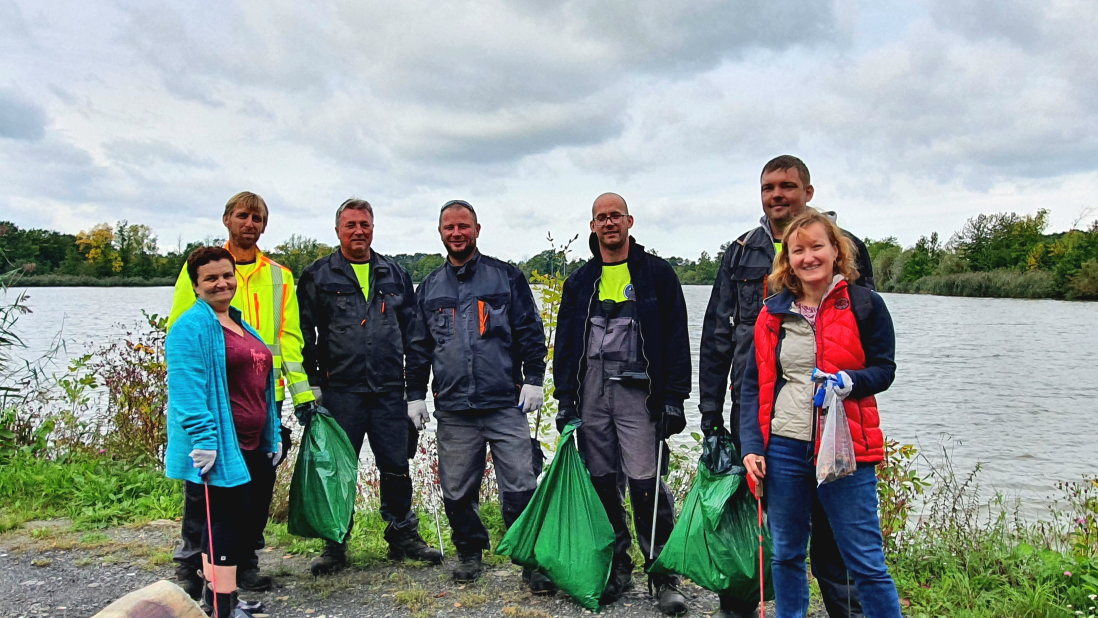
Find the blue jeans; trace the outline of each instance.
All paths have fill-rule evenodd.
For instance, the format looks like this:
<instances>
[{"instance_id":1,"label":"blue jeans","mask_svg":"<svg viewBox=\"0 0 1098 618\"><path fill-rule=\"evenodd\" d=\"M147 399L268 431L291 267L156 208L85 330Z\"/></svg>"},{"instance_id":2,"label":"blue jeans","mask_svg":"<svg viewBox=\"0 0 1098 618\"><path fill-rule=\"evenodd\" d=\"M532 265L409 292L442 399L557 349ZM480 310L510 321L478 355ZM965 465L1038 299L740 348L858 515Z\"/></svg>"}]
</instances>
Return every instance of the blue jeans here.
<instances>
[{"instance_id":1,"label":"blue jeans","mask_svg":"<svg viewBox=\"0 0 1098 618\"><path fill-rule=\"evenodd\" d=\"M810 533L813 501L817 496L830 521L839 550L860 595L864 613L869 618L902 618L897 591L886 566L877 508L876 471L873 465L860 465L855 473L817 488L813 443L772 435L767 446L765 487L768 503L768 519L773 541L772 567L777 618L804 618L809 609L809 590L806 568L806 552Z\"/></svg>"}]
</instances>

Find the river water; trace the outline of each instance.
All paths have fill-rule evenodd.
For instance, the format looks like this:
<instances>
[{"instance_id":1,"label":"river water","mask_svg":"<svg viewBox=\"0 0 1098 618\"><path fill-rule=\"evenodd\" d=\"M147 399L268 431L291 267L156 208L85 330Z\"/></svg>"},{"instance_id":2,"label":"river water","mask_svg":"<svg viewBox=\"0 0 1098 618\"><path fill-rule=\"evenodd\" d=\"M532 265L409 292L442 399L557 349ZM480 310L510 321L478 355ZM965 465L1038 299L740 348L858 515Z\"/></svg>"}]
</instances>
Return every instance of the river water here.
<instances>
[{"instance_id":1,"label":"river water","mask_svg":"<svg viewBox=\"0 0 1098 618\"><path fill-rule=\"evenodd\" d=\"M955 469L963 473L982 463L982 485L1023 501L1023 513L1039 516L1055 494L1055 481L1074 481L1098 473L1098 304L1043 300L985 299L885 294L897 330L897 378L891 389L878 397L884 431L888 437L916 445L936 460L943 446L950 450ZM171 302L172 288L31 288L28 292L33 313L19 319L17 331L29 347L20 354L30 359L48 350L60 331L65 347L57 356L56 365L63 368L65 359L133 329L141 320L141 310L166 315ZM710 290L705 285L685 287L695 370L703 317ZM693 393L687 409L691 431L698 428L696 372Z\"/></svg>"}]
</instances>

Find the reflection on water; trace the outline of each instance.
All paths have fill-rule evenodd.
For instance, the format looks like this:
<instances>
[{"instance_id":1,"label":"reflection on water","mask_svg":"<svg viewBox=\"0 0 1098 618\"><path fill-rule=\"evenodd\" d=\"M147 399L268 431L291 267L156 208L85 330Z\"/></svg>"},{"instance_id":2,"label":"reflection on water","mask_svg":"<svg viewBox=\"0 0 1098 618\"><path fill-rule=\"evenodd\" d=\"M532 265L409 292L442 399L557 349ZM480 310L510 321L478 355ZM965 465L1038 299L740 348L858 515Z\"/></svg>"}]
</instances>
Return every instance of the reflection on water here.
<instances>
[{"instance_id":1,"label":"reflection on water","mask_svg":"<svg viewBox=\"0 0 1098 618\"><path fill-rule=\"evenodd\" d=\"M897 380L891 389L878 397L886 436L916 444L932 456L942 443L949 443L957 470L967 471L978 462L984 463L983 484L1026 499L1028 512L1034 513L1053 491L1056 480L1070 481L1098 471L1098 395L1095 376L1098 365L1098 303L884 295L897 329ZM85 352L87 345L119 336L140 321L142 310L166 315L171 301L171 288L33 288L29 291L32 314L19 319L19 333L29 347L26 358L46 350L62 326L69 357ZM685 288L695 371L703 316L710 288L690 285ZM691 432L698 427L696 372L693 392L687 406Z\"/></svg>"}]
</instances>

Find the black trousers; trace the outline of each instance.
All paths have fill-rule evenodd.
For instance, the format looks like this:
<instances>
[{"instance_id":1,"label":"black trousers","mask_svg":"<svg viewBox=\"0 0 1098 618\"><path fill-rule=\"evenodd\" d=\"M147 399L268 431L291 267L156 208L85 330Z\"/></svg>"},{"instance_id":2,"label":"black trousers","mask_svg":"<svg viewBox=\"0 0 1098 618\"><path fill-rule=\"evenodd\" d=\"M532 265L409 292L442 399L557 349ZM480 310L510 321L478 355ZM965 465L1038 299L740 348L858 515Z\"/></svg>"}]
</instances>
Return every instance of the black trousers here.
<instances>
[{"instance_id":1,"label":"black trousers","mask_svg":"<svg viewBox=\"0 0 1098 618\"><path fill-rule=\"evenodd\" d=\"M403 394L399 392L373 393L355 393L324 389L323 394L324 405L347 435L358 455L367 437L380 475L380 514L387 525L384 533L385 539L391 542L418 531L418 518L412 508L413 485L409 474L408 451L409 432L411 427Z\"/></svg>"},{"instance_id":2,"label":"black trousers","mask_svg":"<svg viewBox=\"0 0 1098 618\"><path fill-rule=\"evenodd\" d=\"M252 481L243 485L229 488L209 486L211 523L215 552L214 564L253 568L257 566L256 551L265 547L263 534L268 518L276 474L267 453L253 450L242 452ZM175 552L174 559L178 563L201 569L203 552L209 554L209 540L206 513L205 487L201 484L186 482L181 544Z\"/></svg>"},{"instance_id":3,"label":"black trousers","mask_svg":"<svg viewBox=\"0 0 1098 618\"><path fill-rule=\"evenodd\" d=\"M829 618L862 618L863 614L859 596L852 579L848 575L827 517L818 499L813 504L811 539L809 551L812 576L816 578ZM720 597L721 609L734 611L744 616L749 616L758 607L758 603L747 603L731 597Z\"/></svg>"}]
</instances>

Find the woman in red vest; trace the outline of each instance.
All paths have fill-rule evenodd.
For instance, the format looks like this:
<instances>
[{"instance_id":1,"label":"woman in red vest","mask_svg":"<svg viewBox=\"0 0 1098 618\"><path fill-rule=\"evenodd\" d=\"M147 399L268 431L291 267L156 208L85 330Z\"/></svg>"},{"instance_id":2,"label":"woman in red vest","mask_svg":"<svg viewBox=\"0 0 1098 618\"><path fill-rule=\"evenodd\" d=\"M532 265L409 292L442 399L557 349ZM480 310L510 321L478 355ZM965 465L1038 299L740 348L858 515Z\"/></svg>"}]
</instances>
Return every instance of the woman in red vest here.
<instances>
[{"instance_id":1,"label":"woman in red vest","mask_svg":"<svg viewBox=\"0 0 1098 618\"><path fill-rule=\"evenodd\" d=\"M813 501L818 500L829 517L839 549L861 597L865 615L872 618L901 617L898 593L886 567L878 514L876 466L883 458L883 438L874 394L887 390L895 376L895 338L891 318L881 297L872 291L848 284L857 278L853 248L833 222L811 208L789 224L768 283L774 295L767 299L754 328L754 354L757 362L747 367L742 389L741 438L744 464L755 483L765 483L769 524L773 540L773 580L778 618L803 618L808 612L809 592L805 563ZM843 400L849 430L858 467L854 473L817 486L815 462L826 417L814 403L817 386L811 378L815 368L838 377L832 392Z\"/></svg>"}]
</instances>

